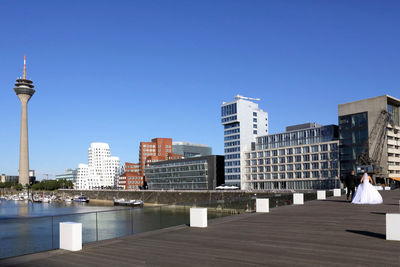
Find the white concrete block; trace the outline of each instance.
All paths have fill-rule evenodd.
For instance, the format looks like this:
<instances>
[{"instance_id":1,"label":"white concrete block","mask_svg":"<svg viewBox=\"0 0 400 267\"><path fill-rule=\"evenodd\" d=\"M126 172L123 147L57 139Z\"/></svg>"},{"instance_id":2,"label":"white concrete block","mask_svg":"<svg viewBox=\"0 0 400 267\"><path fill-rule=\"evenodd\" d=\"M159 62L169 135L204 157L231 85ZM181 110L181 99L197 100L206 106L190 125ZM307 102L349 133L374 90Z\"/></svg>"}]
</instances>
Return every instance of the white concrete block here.
<instances>
[{"instance_id":1,"label":"white concrete block","mask_svg":"<svg viewBox=\"0 0 400 267\"><path fill-rule=\"evenodd\" d=\"M385 189L383 190L391 190L391 188L387 186L383 188Z\"/></svg>"},{"instance_id":2,"label":"white concrete block","mask_svg":"<svg viewBox=\"0 0 400 267\"><path fill-rule=\"evenodd\" d=\"M318 190L317 193L317 200L325 200L326 198L326 191L324 190Z\"/></svg>"},{"instance_id":3,"label":"white concrete block","mask_svg":"<svg viewBox=\"0 0 400 267\"><path fill-rule=\"evenodd\" d=\"M256 212L264 213L268 213L269 211L269 199L267 198L259 198L261 199L256 199Z\"/></svg>"},{"instance_id":4,"label":"white concrete block","mask_svg":"<svg viewBox=\"0 0 400 267\"><path fill-rule=\"evenodd\" d=\"M391 214L387 213L386 216L386 240L389 240L400 241L400 213L395 214Z\"/></svg>"},{"instance_id":5,"label":"white concrete block","mask_svg":"<svg viewBox=\"0 0 400 267\"><path fill-rule=\"evenodd\" d=\"M82 250L82 223L68 222L60 222L59 225L59 241L60 249L63 249L73 251L77 251Z\"/></svg>"},{"instance_id":6,"label":"white concrete block","mask_svg":"<svg viewBox=\"0 0 400 267\"><path fill-rule=\"evenodd\" d=\"M345 191L346 196L347 195L348 189L346 186Z\"/></svg>"},{"instance_id":7,"label":"white concrete block","mask_svg":"<svg viewBox=\"0 0 400 267\"><path fill-rule=\"evenodd\" d=\"M333 196L336 197L340 197L341 195L341 189L333 189Z\"/></svg>"},{"instance_id":8,"label":"white concrete block","mask_svg":"<svg viewBox=\"0 0 400 267\"><path fill-rule=\"evenodd\" d=\"M383 190L383 187L381 186L375 186L375 187L378 191Z\"/></svg>"},{"instance_id":9,"label":"white concrete block","mask_svg":"<svg viewBox=\"0 0 400 267\"><path fill-rule=\"evenodd\" d=\"M293 196L293 204L296 205L303 205L304 203L304 194L302 193L294 193Z\"/></svg>"},{"instance_id":10,"label":"white concrete block","mask_svg":"<svg viewBox=\"0 0 400 267\"><path fill-rule=\"evenodd\" d=\"M207 208L190 208L190 227L207 227L208 220L207 219Z\"/></svg>"}]
</instances>

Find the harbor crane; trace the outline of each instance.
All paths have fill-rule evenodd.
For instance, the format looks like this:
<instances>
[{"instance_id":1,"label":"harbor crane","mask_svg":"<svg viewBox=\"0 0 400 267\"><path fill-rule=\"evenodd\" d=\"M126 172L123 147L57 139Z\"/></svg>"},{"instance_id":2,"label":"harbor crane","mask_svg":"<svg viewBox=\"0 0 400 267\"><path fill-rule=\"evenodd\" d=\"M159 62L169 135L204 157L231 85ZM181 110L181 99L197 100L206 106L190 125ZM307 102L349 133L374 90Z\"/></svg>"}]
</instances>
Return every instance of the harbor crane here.
<instances>
[{"instance_id":1,"label":"harbor crane","mask_svg":"<svg viewBox=\"0 0 400 267\"><path fill-rule=\"evenodd\" d=\"M388 178L388 174L383 172L381 162L387 137L387 126L390 124L394 124L386 110L382 110L379 115L368 136L368 138L363 145L361 153L358 156L356 161L357 167L357 173L363 173L367 172L375 175L374 180L377 178Z\"/></svg>"},{"instance_id":2,"label":"harbor crane","mask_svg":"<svg viewBox=\"0 0 400 267\"><path fill-rule=\"evenodd\" d=\"M252 100L258 101L262 100L259 98L255 98L247 97L237 94L235 97L236 100L242 99L247 100Z\"/></svg>"}]
</instances>

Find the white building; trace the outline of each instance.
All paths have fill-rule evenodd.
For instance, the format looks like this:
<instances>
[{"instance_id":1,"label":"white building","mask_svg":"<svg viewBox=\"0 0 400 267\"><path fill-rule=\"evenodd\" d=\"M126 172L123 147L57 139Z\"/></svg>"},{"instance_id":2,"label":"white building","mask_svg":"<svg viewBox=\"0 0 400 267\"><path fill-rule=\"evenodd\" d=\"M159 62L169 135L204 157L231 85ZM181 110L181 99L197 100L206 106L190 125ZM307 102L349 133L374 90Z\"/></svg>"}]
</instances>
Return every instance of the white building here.
<instances>
[{"instance_id":1,"label":"white building","mask_svg":"<svg viewBox=\"0 0 400 267\"><path fill-rule=\"evenodd\" d=\"M286 132L257 137L255 146L245 154L245 178L246 188L258 190L298 190L329 189L338 188L340 185L339 174L339 147L338 126L334 125L328 125L324 126L313 123L308 123L299 125L286 127Z\"/></svg>"},{"instance_id":2,"label":"white building","mask_svg":"<svg viewBox=\"0 0 400 267\"><path fill-rule=\"evenodd\" d=\"M121 172L121 169L119 157L111 156L110 151L109 145L106 143L92 143L88 151L88 164L79 164L77 172L77 180L75 186L76 189L82 189L86 190L95 189L99 189L109 187L114 188L118 183L118 179Z\"/></svg>"},{"instance_id":3,"label":"white building","mask_svg":"<svg viewBox=\"0 0 400 267\"><path fill-rule=\"evenodd\" d=\"M259 100L236 95L234 101L228 102L224 102L221 106L221 122L224 127L224 144L225 166L225 184L238 186L242 189L246 189L244 181L244 161L243 152L251 150L251 143L254 142L257 136L262 136L268 134L268 113L259 108L257 103L252 102L248 100Z\"/></svg>"}]
</instances>

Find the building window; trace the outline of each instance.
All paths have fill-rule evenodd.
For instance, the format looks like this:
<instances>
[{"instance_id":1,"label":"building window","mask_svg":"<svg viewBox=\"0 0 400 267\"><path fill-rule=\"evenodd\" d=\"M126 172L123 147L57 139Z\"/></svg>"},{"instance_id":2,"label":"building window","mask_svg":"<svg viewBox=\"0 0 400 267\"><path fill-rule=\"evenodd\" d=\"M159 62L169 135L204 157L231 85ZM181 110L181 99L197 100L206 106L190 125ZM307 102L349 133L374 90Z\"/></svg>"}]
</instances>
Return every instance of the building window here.
<instances>
[{"instance_id":1,"label":"building window","mask_svg":"<svg viewBox=\"0 0 400 267\"><path fill-rule=\"evenodd\" d=\"M253 130L253 134L257 134L257 130Z\"/></svg>"},{"instance_id":2,"label":"building window","mask_svg":"<svg viewBox=\"0 0 400 267\"><path fill-rule=\"evenodd\" d=\"M310 151L310 147L309 146L305 146L304 148L303 146L303 153L309 153Z\"/></svg>"},{"instance_id":3,"label":"building window","mask_svg":"<svg viewBox=\"0 0 400 267\"><path fill-rule=\"evenodd\" d=\"M253 112L253 116L257 117L257 112Z\"/></svg>"},{"instance_id":4,"label":"building window","mask_svg":"<svg viewBox=\"0 0 400 267\"><path fill-rule=\"evenodd\" d=\"M257 124L253 124L253 128L257 129Z\"/></svg>"}]
</instances>

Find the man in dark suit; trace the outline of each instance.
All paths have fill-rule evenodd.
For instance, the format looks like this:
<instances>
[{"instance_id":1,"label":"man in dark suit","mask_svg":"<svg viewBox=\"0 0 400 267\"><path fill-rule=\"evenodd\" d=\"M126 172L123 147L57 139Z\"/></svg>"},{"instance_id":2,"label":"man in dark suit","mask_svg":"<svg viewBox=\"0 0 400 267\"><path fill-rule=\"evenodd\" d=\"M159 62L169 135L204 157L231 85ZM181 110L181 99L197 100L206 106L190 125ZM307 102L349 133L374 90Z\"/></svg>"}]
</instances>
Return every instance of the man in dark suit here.
<instances>
[{"instance_id":1,"label":"man in dark suit","mask_svg":"<svg viewBox=\"0 0 400 267\"><path fill-rule=\"evenodd\" d=\"M356 180L356 176L354 175L354 171L350 171L352 172L346 176L345 180L345 184L347 188L347 201L350 201L352 200L355 192ZM349 200L349 197L351 191L351 199Z\"/></svg>"}]
</instances>

